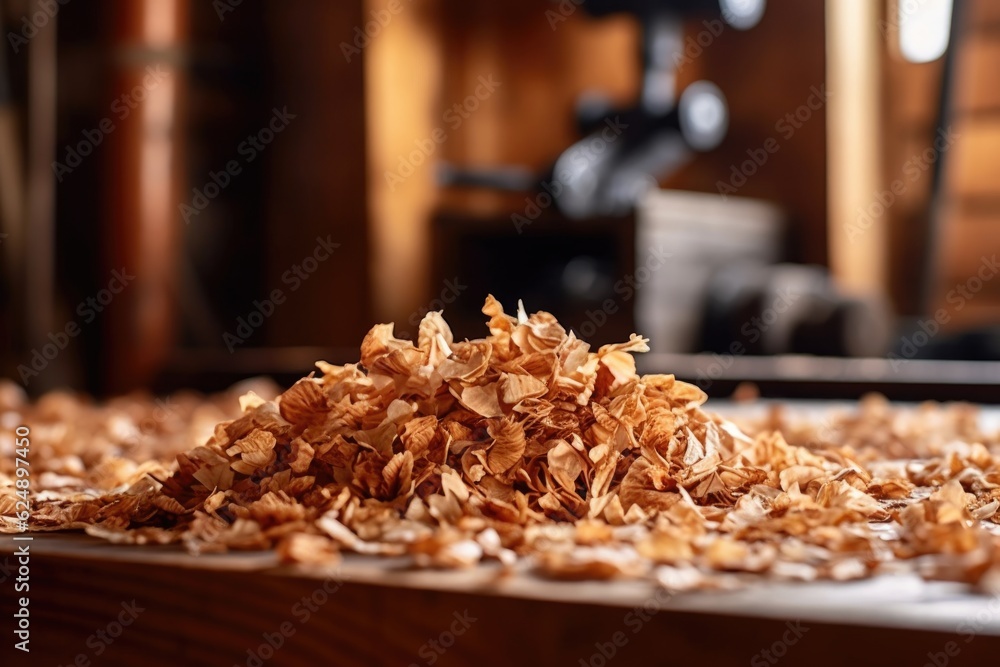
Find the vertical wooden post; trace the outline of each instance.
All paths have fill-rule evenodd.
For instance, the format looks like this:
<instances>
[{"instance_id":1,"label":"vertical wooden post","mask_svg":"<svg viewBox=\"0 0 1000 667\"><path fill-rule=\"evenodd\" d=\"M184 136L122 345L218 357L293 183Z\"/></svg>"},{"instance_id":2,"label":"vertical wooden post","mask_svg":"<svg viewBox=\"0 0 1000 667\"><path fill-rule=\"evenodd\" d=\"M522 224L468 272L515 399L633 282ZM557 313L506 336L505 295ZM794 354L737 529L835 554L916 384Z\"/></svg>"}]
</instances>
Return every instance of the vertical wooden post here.
<instances>
[{"instance_id":1,"label":"vertical wooden post","mask_svg":"<svg viewBox=\"0 0 1000 667\"><path fill-rule=\"evenodd\" d=\"M25 281L24 308L26 349L48 343L48 335L56 325L55 310L56 289L55 282L55 178L51 167L56 151L57 22L57 15L53 15L44 29L40 29L29 44L28 129L28 154L26 207L27 221L23 240L25 254L22 277ZM30 12L41 11L40 3L36 2L30 6Z\"/></svg>"},{"instance_id":2,"label":"vertical wooden post","mask_svg":"<svg viewBox=\"0 0 1000 667\"><path fill-rule=\"evenodd\" d=\"M149 382L164 365L174 346L176 320L178 231L178 203L182 180L183 133L178 102L183 89L182 49L188 33L188 0L115 0L113 54L115 65L111 118L117 127L108 138L113 147L105 178L109 281L113 270L136 276L107 309L107 331L105 351L106 388L111 391L123 391Z\"/></svg>"},{"instance_id":3,"label":"vertical wooden post","mask_svg":"<svg viewBox=\"0 0 1000 667\"><path fill-rule=\"evenodd\" d=\"M827 38L827 88L830 94L828 112L828 240L830 268L839 285L847 291L868 292L884 292L887 282L887 218L873 203L881 185L881 159L880 48L878 23L883 11L882 2L875 0L826 0Z\"/></svg>"}]
</instances>

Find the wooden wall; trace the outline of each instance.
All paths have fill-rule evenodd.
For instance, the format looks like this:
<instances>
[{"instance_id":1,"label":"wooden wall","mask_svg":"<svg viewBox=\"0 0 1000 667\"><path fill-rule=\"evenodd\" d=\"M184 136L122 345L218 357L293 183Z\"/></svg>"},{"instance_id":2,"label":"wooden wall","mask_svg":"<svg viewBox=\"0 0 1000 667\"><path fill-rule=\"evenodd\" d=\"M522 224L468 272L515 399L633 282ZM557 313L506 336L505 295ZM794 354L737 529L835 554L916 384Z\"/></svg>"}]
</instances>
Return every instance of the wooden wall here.
<instances>
[{"instance_id":1,"label":"wooden wall","mask_svg":"<svg viewBox=\"0 0 1000 667\"><path fill-rule=\"evenodd\" d=\"M429 220L441 197L434 182L433 168L421 167L394 189L388 186L384 175L436 127L444 127L447 137L434 157L464 166L521 165L541 171L577 138L573 110L580 93L596 89L621 106L634 102L639 89L639 26L625 15L597 20L579 8L558 18L545 14L557 5L529 0L502 2L436 0L419 13L408 8L395 19L368 51L370 188L369 198L373 212L373 279L376 316L383 321L402 320L433 297L435 286L429 285ZM762 23L746 33L727 27L679 70L681 86L703 77L719 84L734 111L730 133L720 149L700 157L662 185L717 193L717 180L729 177L731 165L747 160L746 152L774 137L782 140L782 149L739 193L780 202L790 213L793 259L825 264L826 175L825 112L821 108L786 141L774 126L788 113L794 113L824 81L823 2L771 0ZM479 77L491 75L502 84L459 128L449 128L442 114L475 90ZM509 198L480 193L449 197L448 205L495 212L509 205ZM694 41L705 28L698 19L688 24L686 38ZM368 0L369 11L387 6L387 0Z\"/></svg>"},{"instance_id":2,"label":"wooden wall","mask_svg":"<svg viewBox=\"0 0 1000 667\"><path fill-rule=\"evenodd\" d=\"M730 107L730 129L722 145L714 151L698 156L688 167L662 185L708 192L719 192L718 181L729 182L733 165L741 165L748 157L747 151L758 150L771 138L781 147L739 189L736 195L763 198L780 204L789 215L789 255L792 260L823 265L827 263L826 224L827 189L826 106L810 110L810 116L790 135L785 115L796 112L826 81L823 1L770 0L760 24L745 32L727 27L702 53L680 70L681 86L702 78L715 82L725 94ZM695 21L688 26L688 38L694 38L705 29Z\"/></svg>"},{"instance_id":3,"label":"wooden wall","mask_svg":"<svg viewBox=\"0 0 1000 667\"><path fill-rule=\"evenodd\" d=\"M942 188L933 240L933 278L929 291L931 309L946 308L952 316L946 327L954 329L1000 322L1000 276L988 261L1000 251L1000 102L1000 4L989 0L968 0L962 23L962 41L958 44L948 122L956 138L952 147L944 155ZM959 286L966 286L969 298L954 290Z\"/></svg>"},{"instance_id":4,"label":"wooden wall","mask_svg":"<svg viewBox=\"0 0 1000 667\"><path fill-rule=\"evenodd\" d=\"M638 90L637 27L624 16L596 22L579 9L551 25L545 12L555 6L531 0L501 2L436 0L405 6L366 51L369 112L369 200L372 210L373 260L372 275L375 316L381 321L406 322L411 314L425 305L441 287L431 285L430 220L442 198L434 176L439 160L465 166L521 165L542 171L574 139L573 106L578 95L591 87L604 91L617 102L627 103ZM428 161L416 167L402 182L387 183L386 173L399 173L400 159L409 155L418 142L426 141L437 128L444 137ZM449 109L475 92L482 76L500 83L460 125ZM469 210L495 209L509 199L478 192L461 195L459 205ZM386 9L390 0L368 0L368 12Z\"/></svg>"},{"instance_id":5,"label":"wooden wall","mask_svg":"<svg viewBox=\"0 0 1000 667\"><path fill-rule=\"evenodd\" d=\"M269 329L268 345L295 345L356 346L371 325L371 292L367 278L369 217L366 198L365 87L363 59L346 59L340 44L354 39L354 29L366 22L362 2L299 0L285 3L268 3L275 85L275 105L298 116L274 145L267 199L268 223L266 246L268 284L293 290L282 278L287 270L313 252L317 237L330 237L339 248L291 297Z\"/></svg>"},{"instance_id":6,"label":"wooden wall","mask_svg":"<svg viewBox=\"0 0 1000 667\"><path fill-rule=\"evenodd\" d=\"M920 313L925 306L923 294L928 274L928 268L934 172L929 163L927 169L920 168L925 162L919 157L933 142L939 115L941 89L944 66L943 59L927 63L911 63L903 59L899 51L899 28L893 17L893 7L889 2L883 24L881 57L883 153L881 191L890 191L893 181L901 181L906 188L892 194L893 202L882 215L887 223L890 246L887 261L889 265L889 288L899 312L911 314ZM874 191L869 206L876 200Z\"/></svg>"}]
</instances>

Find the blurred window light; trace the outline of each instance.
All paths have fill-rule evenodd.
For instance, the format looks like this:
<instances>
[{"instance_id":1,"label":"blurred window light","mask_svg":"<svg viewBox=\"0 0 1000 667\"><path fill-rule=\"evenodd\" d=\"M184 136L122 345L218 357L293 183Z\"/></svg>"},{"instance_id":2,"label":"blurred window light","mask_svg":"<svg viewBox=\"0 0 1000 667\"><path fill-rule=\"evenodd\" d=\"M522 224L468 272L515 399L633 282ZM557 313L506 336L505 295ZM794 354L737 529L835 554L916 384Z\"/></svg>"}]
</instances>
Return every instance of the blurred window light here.
<instances>
[{"instance_id":1,"label":"blurred window light","mask_svg":"<svg viewBox=\"0 0 1000 667\"><path fill-rule=\"evenodd\" d=\"M766 9L766 0L720 0L720 6L723 17L727 23L740 30L746 30L757 25Z\"/></svg>"},{"instance_id":2,"label":"blurred window light","mask_svg":"<svg viewBox=\"0 0 1000 667\"><path fill-rule=\"evenodd\" d=\"M898 26L899 44L900 52L905 59L914 63L926 63L936 60L944 54L948 46L953 4L953 0L896 0L895 20Z\"/></svg>"}]
</instances>

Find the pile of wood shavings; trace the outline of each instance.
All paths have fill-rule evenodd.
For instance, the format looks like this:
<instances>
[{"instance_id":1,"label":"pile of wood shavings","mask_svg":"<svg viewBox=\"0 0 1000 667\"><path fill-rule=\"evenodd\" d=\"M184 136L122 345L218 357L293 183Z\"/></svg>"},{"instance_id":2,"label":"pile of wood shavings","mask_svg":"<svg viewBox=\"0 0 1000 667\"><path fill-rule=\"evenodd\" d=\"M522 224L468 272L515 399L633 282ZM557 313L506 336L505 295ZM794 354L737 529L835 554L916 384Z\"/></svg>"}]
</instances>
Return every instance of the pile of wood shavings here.
<instances>
[{"instance_id":1,"label":"pile of wood shavings","mask_svg":"<svg viewBox=\"0 0 1000 667\"><path fill-rule=\"evenodd\" d=\"M509 317L491 296L483 307L491 334L485 339L456 342L440 313L429 313L421 323L417 344L393 336L392 325L376 325L362 343L360 364L317 364L322 376L305 378L271 401L252 391L240 397L241 416L218 424L207 441L166 461L122 451L99 464L112 470L99 486L82 484L94 471L65 471L37 490L31 523L34 530L81 529L112 541L131 543L183 543L191 552L275 548L287 562L332 563L342 551L411 557L417 566L462 567L488 560L561 578L649 577L675 589L726 587L754 578L802 580L862 578L879 571L908 570L929 577L979 583L996 581L1000 572L1000 446L996 437L979 432L971 409L930 407L913 416L869 400L858 416L839 417L816 428L794 426L780 414L739 426L702 409L705 393L668 375L637 376L633 354L649 349L641 337L593 351L546 312ZM5 452L0 467L0 508L5 532L14 530L14 477ZM3 413L1 449L12 448L14 423L39 416L27 407Z\"/></svg>"}]
</instances>

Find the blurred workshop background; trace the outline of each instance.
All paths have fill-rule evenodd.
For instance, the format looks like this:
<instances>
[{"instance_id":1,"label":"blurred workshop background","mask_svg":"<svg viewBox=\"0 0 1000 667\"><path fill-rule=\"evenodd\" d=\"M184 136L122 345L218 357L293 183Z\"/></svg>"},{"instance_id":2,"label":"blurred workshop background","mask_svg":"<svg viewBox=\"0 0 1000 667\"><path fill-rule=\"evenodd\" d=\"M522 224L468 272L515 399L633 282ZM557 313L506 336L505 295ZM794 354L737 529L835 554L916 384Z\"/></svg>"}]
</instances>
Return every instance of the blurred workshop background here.
<instances>
[{"instance_id":1,"label":"blurred workshop background","mask_svg":"<svg viewBox=\"0 0 1000 667\"><path fill-rule=\"evenodd\" d=\"M491 292L513 313L520 298L528 311L546 309L596 345L625 339L636 330L652 340L641 370L674 373L721 397L748 387L772 396L854 397L873 388L895 398L1000 400L1000 177L1000 3L989 0L370 0L0 0L0 217L2 373L34 395L59 386L107 395L133 390L214 389L259 373L287 382L308 372L314 359L353 362L362 336L374 322L396 322L397 335L415 338L422 313L443 308L458 337L484 336L482 301Z\"/></svg>"}]
</instances>

